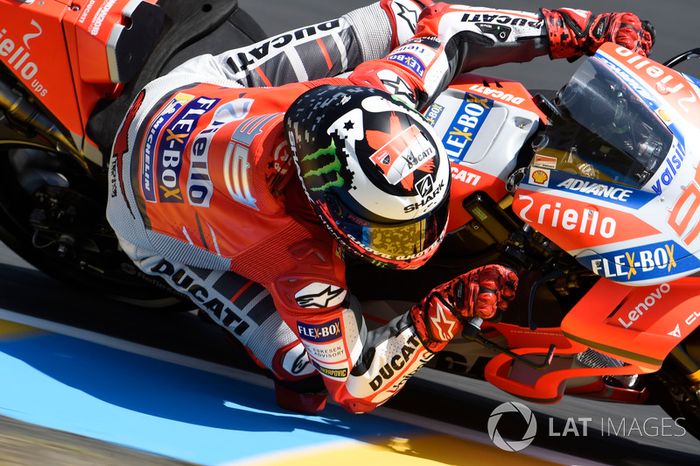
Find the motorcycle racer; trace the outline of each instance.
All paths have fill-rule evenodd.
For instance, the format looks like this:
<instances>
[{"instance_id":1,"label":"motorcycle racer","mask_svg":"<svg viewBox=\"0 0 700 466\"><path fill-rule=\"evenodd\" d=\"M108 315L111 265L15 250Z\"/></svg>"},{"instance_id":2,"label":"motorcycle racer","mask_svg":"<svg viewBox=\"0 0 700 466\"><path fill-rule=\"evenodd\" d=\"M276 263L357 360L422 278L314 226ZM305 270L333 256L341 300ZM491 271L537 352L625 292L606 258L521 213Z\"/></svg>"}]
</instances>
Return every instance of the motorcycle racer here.
<instances>
[{"instance_id":1,"label":"motorcycle racer","mask_svg":"<svg viewBox=\"0 0 700 466\"><path fill-rule=\"evenodd\" d=\"M215 56L198 56L148 85L137 97L118 132L110 164L110 191L107 215L126 253L144 273L158 277L188 297L243 344L259 364L275 375L278 403L287 408L311 412L323 409L325 396L315 384L320 378L334 399L353 412L369 412L399 391L409 377L446 346L470 317L491 318L514 297L518 277L509 269L495 264L479 268L435 288L426 298L382 327L369 331L345 281L344 256L350 253L383 267L410 269L423 265L434 253L445 234L450 177L447 155L420 114L457 74L480 67L527 60L543 55L571 59L594 52L604 41L613 41L646 56L653 44L653 29L630 13L593 14L583 10L559 9L531 13L406 0L384 0L333 20L284 33L264 41Z\"/></svg>"}]
</instances>

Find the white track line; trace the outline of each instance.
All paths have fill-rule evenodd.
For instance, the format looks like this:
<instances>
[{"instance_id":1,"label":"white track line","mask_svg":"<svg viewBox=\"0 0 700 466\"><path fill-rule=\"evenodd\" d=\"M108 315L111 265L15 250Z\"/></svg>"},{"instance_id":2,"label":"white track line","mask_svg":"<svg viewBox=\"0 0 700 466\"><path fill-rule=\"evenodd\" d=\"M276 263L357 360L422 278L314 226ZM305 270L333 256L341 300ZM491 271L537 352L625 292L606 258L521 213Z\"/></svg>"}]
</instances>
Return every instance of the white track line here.
<instances>
[{"instance_id":1,"label":"white track line","mask_svg":"<svg viewBox=\"0 0 700 466\"><path fill-rule=\"evenodd\" d=\"M127 352L178 365L219 375L272 390L274 386L273 381L264 376L197 358L136 343L88 330L78 328L52 321L30 316L0 308L0 319L71 337ZM476 443L494 446L486 433L458 426L432 419L385 407L381 407L372 412L372 415L422 428ZM534 446L530 446L519 454L561 464L574 465L607 466L603 463L593 462L589 460ZM421 372L434 372L438 375L437 371L425 368ZM514 455L514 463L518 457Z\"/></svg>"}]
</instances>

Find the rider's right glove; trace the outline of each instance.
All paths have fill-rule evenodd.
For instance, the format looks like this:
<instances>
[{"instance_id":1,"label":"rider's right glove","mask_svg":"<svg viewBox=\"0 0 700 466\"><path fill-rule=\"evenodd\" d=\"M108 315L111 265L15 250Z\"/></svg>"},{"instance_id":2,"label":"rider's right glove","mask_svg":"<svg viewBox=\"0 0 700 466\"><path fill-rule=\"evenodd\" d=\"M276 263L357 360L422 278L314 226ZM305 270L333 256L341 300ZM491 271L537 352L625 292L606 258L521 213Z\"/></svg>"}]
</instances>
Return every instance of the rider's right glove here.
<instances>
[{"instance_id":1,"label":"rider's right glove","mask_svg":"<svg viewBox=\"0 0 700 466\"><path fill-rule=\"evenodd\" d=\"M518 277L513 271L506 267L498 265L488 265L473 270L433 289L429 295L411 309L410 313L419 337L427 349L433 352L441 351L453 337L460 334L464 325L470 318L477 316L483 319L489 319L495 316L496 312L506 310L509 303L514 298L518 283Z\"/></svg>"},{"instance_id":2,"label":"rider's right glove","mask_svg":"<svg viewBox=\"0 0 700 466\"><path fill-rule=\"evenodd\" d=\"M594 15L589 11L564 8L553 10L542 8L541 12L544 18L549 40L550 58L565 58L574 59L584 55L593 55L603 43L609 41L623 46L643 56L648 56L655 40L655 34L653 26L647 21L641 21L635 14L627 12L605 13Z\"/></svg>"}]
</instances>

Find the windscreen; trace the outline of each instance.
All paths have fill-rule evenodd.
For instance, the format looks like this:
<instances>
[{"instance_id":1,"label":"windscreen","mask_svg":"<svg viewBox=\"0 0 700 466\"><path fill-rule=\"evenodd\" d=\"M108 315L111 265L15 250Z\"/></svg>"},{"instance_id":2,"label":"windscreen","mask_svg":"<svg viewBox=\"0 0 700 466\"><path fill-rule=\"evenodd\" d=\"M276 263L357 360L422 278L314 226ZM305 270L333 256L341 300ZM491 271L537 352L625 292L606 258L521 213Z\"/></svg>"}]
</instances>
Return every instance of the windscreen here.
<instances>
[{"instance_id":1,"label":"windscreen","mask_svg":"<svg viewBox=\"0 0 700 466\"><path fill-rule=\"evenodd\" d=\"M582 65L567 85L558 92L554 102L560 113L552 118L539 147L535 148L537 152L556 156L560 163L559 169L573 171L581 175L624 184L637 188L646 183L663 161L668 153L673 140L673 135L656 114L614 73L595 58L590 58Z\"/></svg>"}]
</instances>

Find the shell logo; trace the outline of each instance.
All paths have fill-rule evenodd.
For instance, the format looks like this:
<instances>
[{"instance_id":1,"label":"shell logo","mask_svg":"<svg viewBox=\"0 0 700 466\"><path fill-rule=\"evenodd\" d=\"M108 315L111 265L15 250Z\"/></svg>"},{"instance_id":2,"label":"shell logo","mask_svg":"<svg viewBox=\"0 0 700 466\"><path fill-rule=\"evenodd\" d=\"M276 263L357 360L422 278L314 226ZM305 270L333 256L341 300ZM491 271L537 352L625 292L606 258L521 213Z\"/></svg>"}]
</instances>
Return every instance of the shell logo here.
<instances>
[{"instance_id":1,"label":"shell logo","mask_svg":"<svg viewBox=\"0 0 700 466\"><path fill-rule=\"evenodd\" d=\"M532 174L532 181L537 184L542 185L546 185L549 179L549 175L543 170L535 170Z\"/></svg>"}]
</instances>

